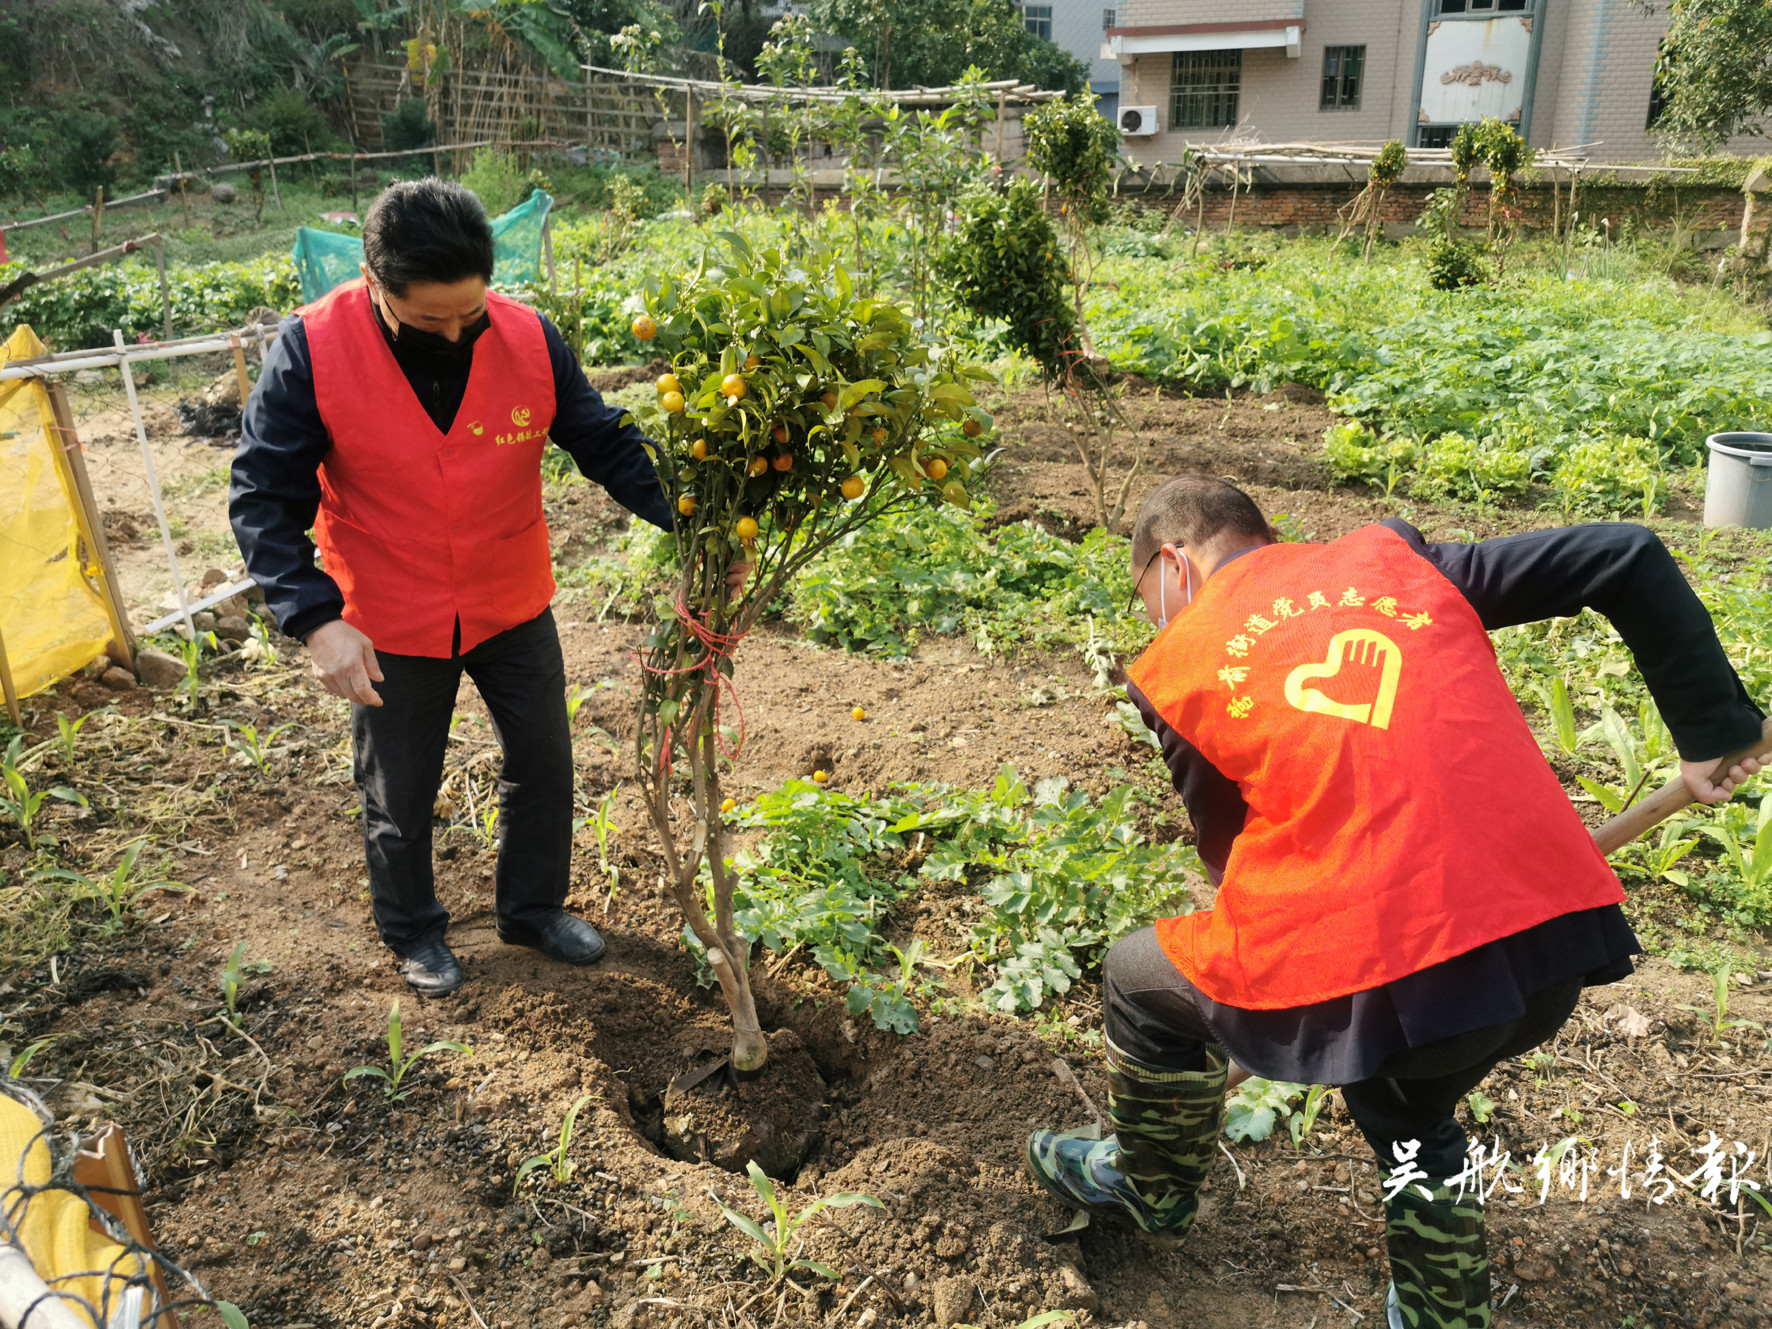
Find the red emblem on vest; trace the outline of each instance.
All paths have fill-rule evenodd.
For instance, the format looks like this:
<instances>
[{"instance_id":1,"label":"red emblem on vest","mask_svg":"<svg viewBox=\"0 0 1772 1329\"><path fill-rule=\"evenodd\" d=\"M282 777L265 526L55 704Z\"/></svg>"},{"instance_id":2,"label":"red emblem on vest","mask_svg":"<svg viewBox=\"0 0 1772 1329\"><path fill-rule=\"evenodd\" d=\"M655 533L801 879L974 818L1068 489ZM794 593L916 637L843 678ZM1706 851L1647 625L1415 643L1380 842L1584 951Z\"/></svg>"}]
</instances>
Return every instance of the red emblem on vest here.
<instances>
[{"instance_id":1,"label":"red emblem on vest","mask_svg":"<svg viewBox=\"0 0 1772 1329\"><path fill-rule=\"evenodd\" d=\"M1459 591L1393 531L1373 525L1326 545L1268 545L1225 565L1128 671L1162 717L1240 788L1250 812L1231 852L1213 910L1158 923L1158 935L1168 957L1212 1000L1253 1010L1300 1006L1379 986L1561 914L1618 902L1623 892L1552 773L1506 685L1481 622Z\"/></svg>"},{"instance_id":2,"label":"red emblem on vest","mask_svg":"<svg viewBox=\"0 0 1772 1329\"><path fill-rule=\"evenodd\" d=\"M304 314L319 411L333 442L319 470L323 494L314 532L326 568L345 596L344 618L370 637L378 651L449 658L459 619L461 652L542 613L554 594L547 526L543 514L540 462L555 408L552 371L540 318L519 302L488 292L489 327L476 342L465 396L447 434L438 430L420 403L380 332L366 287L360 281L341 286Z\"/></svg>"}]
</instances>

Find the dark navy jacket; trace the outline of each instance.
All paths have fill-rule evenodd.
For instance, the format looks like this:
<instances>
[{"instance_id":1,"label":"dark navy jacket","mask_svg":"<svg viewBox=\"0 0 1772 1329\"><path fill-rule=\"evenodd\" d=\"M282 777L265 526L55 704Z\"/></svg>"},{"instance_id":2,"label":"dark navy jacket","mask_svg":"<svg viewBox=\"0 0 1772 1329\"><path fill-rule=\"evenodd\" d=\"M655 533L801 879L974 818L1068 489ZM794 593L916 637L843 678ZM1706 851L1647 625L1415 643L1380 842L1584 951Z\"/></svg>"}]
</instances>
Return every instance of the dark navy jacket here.
<instances>
[{"instance_id":1,"label":"dark navy jacket","mask_svg":"<svg viewBox=\"0 0 1772 1329\"><path fill-rule=\"evenodd\" d=\"M243 415L241 444L232 467L230 519L249 574L265 592L267 605L284 633L300 639L343 613L343 598L333 580L314 564L315 548L307 533L316 518L321 492L317 471L331 444L315 398L311 357L300 314L284 318ZM555 417L549 433L553 442L571 456L581 472L636 515L664 530L675 520L638 427L621 425L623 410L607 405L590 385L557 328L542 315L555 386ZM448 431L464 394L471 360L445 364L401 344L382 330L416 397L440 430Z\"/></svg>"}]
</instances>

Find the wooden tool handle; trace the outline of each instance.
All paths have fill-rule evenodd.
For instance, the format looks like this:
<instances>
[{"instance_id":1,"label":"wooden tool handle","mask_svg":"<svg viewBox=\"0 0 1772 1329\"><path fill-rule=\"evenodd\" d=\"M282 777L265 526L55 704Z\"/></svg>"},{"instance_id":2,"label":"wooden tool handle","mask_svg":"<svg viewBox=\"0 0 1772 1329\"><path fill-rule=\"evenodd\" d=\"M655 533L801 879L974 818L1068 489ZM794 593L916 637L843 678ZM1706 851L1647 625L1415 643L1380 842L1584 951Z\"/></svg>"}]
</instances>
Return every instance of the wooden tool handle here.
<instances>
[{"instance_id":1,"label":"wooden tool handle","mask_svg":"<svg viewBox=\"0 0 1772 1329\"><path fill-rule=\"evenodd\" d=\"M1681 776L1677 775L1653 794L1606 821L1592 832L1595 843L1603 855L1609 855L1694 802L1694 797ZM1713 782L1746 757L1757 757L1763 762L1772 763L1772 717L1763 722L1761 739L1743 749L1720 760L1712 775Z\"/></svg>"}]
</instances>

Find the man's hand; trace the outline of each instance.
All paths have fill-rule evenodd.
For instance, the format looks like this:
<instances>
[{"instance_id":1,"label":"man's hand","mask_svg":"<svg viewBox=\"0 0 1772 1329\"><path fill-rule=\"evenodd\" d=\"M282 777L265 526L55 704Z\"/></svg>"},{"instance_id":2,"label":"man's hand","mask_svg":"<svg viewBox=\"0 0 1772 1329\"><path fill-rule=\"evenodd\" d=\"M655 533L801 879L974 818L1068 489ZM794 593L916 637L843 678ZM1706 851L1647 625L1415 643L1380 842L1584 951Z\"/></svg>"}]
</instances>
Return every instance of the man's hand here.
<instances>
[{"instance_id":1,"label":"man's hand","mask_svg":"<svg viewBox=\"0 0 1772 1329\"><path fill-rule=\"evenodd\" d=\"M729 596L735 596L739 594L753 566L749 560L739 560L730 565L726 583Z\"/></svg>"},{"instance_id":2,"label":"man's hand","mask_svg":"<svg viewBox=\"0 0 1772 1329\"><path fill-rule=\"evenodd\" d=\"M382 700L370 683L383 681L371 639L342 619L337 619L317 628L306 639L314 674L330 692L353 702L371 706L382 706Z\"/></svg>"},{"instance_id":3,"label":"man's hand","mask_svg":"<svg viewBox=\"0 0 1772 1329\"><path fill-rule=\"evenodd\" d=\"M1712 783L1712 775L1718 763L1716 758L1703 761L1680 761L1681 777L1697 803L1713 805L1728 801L1737 787L1754 775L1767 768L1768 764L1755 757L1744 757L1727 770L1719 782Z\"/></svg>"}]
</instances>

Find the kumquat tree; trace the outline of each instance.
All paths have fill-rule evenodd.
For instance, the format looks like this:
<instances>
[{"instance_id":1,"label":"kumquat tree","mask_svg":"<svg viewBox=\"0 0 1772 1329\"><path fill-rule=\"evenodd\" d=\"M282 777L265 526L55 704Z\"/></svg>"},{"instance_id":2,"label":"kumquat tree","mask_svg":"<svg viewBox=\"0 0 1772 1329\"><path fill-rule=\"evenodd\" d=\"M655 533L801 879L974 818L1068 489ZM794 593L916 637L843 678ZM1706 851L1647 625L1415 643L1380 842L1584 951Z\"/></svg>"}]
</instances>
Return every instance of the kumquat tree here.
<instances>
[{"instance_id":1,"label":"kumquat tree","mask_svg":"<svg viewBox=\"0 0 1772 1329\"><path fill-rule=\"evenodd\" d=\"M719 762L743 744L743 719L733 678L735 648L799 570L828 546L891 511L923 504L970 505L967 480L983 469L979 440L991 422L975 404L967 383L991 375L924 341L906 311L890 301L858 297L853 280L829 251L798 255L756 248L727 231L691 275L649 279L632 330L672 365L657 381L657 401L634 412L658 450L658 470L677 511L675 599L659 602L658 622L644 642L635 753L639 780L667 864L667 885L720 984L735 1024L732 1066L742 1074L758 1071L768 1058L749 981L750 941L734 928L733 897L738 879L726 859Z\"/></svg>"}]
</instances>

